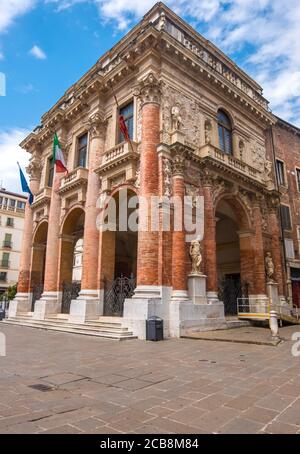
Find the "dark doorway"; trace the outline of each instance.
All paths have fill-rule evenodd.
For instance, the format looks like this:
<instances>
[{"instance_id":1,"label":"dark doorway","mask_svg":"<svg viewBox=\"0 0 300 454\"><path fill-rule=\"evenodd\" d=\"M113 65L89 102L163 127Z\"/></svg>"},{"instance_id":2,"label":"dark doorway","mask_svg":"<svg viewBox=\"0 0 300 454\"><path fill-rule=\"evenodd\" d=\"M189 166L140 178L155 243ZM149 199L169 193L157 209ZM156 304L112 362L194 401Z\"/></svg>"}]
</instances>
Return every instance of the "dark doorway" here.
<instances>
[{"instance_id":1,"label":"dark doorway","mask_svg":"<svg viewBox=\"0 0 300 454\"><path fill-rule=\"evenodd\" d=\"M224 303L225 315L230 316L235 316L238 314L237 303L239 298L248 298L248 284L241 282L240 274L227 274L219 283L219 299Z\"/></svg>"}]
</instances>

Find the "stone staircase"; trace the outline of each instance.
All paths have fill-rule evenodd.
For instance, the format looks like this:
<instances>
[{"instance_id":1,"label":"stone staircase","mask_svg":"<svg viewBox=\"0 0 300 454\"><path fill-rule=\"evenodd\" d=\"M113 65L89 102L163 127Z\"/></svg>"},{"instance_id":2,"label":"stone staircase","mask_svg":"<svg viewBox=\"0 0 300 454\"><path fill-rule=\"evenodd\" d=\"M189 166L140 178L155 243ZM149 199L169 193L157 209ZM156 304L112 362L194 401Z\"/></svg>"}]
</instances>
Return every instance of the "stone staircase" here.
<instances>
[{"instance_id":1,"label":"stone staircase","mask_svg":"<svg viewBox=\"0 0 300 454\"><path fill-rule=\"evenodd\" d=\"M124 340L136 339L137 338L128 328L122 327L122 319L117 317L101 317L96 320L91 320L82 325L80 324L72 324L68 322L68 316L60 314L48 318L44 320L34 320L31 313L23 313L15 317L3 320L2 323L6 324L23 326L53 331L57 331L69 333L110 339L119 341Z\"/></svg>"}]
</instances>

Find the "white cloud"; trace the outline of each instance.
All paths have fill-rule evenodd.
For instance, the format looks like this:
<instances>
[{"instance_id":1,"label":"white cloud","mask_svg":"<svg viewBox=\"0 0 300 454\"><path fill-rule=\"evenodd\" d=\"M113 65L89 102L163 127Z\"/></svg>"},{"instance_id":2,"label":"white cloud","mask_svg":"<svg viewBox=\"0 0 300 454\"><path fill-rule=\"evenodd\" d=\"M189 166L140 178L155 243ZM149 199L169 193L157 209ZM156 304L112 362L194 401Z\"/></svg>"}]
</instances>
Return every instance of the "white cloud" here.
<instances>
[{"instance_id":1,"label":"white cloud","mask_svg":"<svg viewBox=\"0 0 300 454\"><path fill-rule=\"evenodd\" d=\"M0 60L3 60L4 58L4 54L1 50L0 52Z\"/></svg>"},{"instance_id":2,"label":"white cloud","mask_svg":"<svg viewBox=\"0 0 300 454\"><path fill-rule=\"evenodd\" d=\"M8 190L20 193L22 192L19 179L19 174L17 162L19 162L24 172L29 160L29 155L19 147L19 143L28 135L30 131L18 128L8 130L0 131L0 159L1 163L0 176L0 182L2 181L3 186Z\"/></svg>"},{"instance_id":3,"label":"white cloud","mask_svg":"<svg viewBox=\"0 0 300 454\"><path fill-rule=\"evenodd\" d=\"M38 59L43 60L47 58L47 57L45 53L41 48L36 45L35 44L29 52L31 55Z\"/></svg>"},{"instance_id":4,"label":"white cloud","mask_svg":"<svg viewBox=\"0 0 300 454\"><path fill-rule=\"evenodd\" d=\"M15 18L24 14L30 10L36 3L36 0L0 0L0 33L6 31L8 27L12 24Z\"/></svg>"}]
</instances>

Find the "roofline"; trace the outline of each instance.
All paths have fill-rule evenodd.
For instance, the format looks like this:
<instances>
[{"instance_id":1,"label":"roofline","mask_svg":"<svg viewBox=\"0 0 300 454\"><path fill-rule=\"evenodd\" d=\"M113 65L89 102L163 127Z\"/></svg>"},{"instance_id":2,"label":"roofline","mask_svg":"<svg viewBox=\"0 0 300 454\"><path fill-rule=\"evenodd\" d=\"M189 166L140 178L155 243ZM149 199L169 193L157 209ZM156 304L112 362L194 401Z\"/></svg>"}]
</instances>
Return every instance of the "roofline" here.
<instances>
[{"instance_id":1,"label":"roofline","mask_svg":"<svg viewBox=\"0 0 300 454\"><path fill-rule=\"evenodd\" d=\"M277 119L279 124L281 123L282 125L293 129L298 133L300 134L300 128L290 123L275 115L274 115L276 119Z\"/></svg>"},{"instance_id":2,"label":"roofline","mask_svg":"<svg viewBox=\"0 0 300 454\"><path fill-rule=\"evenodd\" d=\"M16 197L21 198L25 200L27 200L27 197L23 195L9 191L5 190L7 189L1 188L0 189L0 194L2 194Z\"/></svg>"}]
</instances>

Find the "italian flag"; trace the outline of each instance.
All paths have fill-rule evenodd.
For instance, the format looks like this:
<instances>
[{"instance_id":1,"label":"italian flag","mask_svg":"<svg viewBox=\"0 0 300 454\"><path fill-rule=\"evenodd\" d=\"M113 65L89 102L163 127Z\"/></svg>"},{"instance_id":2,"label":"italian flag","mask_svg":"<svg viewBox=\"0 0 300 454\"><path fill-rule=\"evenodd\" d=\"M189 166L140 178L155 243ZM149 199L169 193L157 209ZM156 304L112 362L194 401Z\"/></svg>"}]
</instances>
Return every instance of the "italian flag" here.
<instances>
[{"instance_id":1,"label":"italian flag","mask_svg":"<svg viewBox=\"0 0 300 454\"><path fill-rule=\"evenodd\" d=\"M58 138L57 134L56 132L54 136L53 147L53 154L52 159L56 166L56 171L57 173L68 172L64 158L60 144Z\"/></svg>"}]
</instances>

